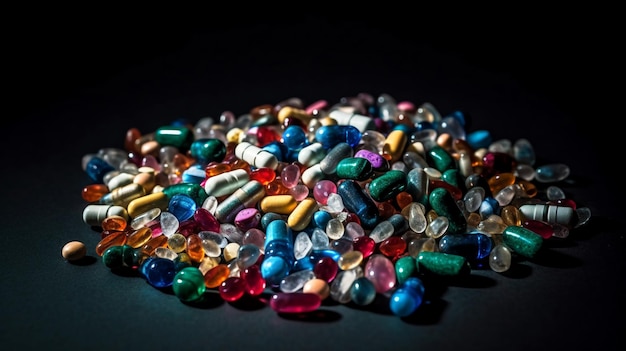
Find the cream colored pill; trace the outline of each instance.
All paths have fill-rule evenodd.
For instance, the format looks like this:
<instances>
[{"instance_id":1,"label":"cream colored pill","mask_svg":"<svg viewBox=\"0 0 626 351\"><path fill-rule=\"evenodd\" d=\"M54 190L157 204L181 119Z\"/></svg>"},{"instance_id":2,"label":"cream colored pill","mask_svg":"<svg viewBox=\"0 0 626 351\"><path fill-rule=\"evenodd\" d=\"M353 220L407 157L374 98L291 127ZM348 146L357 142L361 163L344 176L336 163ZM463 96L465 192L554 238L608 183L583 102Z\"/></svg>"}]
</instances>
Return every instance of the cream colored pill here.
<instances>
[{"instance_id":1,"label":"cream colored pill","mask_svg":"<svg viewBox=\"0 0 626 351\"><path fill-rule=\"evenodd\" d=\"M87 252L85 244L79 241L70 241L63 246L62 251L62 255L66 260L71 261L76 261L81 259L86 256L86 252Z\"/></svg>"},{"instance_id":2,"label":"cream colored pill","mask_svg":"<svg viewBox=\"0 0 626 351\"><path fill-rule=\"evenodd\" d=\"M303 289L303 293L312 293L317 294L320 298L322 300L326 299L330 294L330 286L325 280L317 278L309 280L304 284Z\"/></svg>"}]
</instances>

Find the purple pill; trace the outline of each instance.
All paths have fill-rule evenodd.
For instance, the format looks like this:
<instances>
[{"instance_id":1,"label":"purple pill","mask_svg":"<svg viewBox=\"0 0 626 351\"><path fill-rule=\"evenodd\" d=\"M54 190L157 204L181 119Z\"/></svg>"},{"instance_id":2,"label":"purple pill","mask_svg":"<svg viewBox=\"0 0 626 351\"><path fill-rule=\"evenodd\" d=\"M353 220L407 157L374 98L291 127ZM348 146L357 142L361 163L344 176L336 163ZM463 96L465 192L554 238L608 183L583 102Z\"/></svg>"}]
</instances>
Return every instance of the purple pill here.
<instances>
[{"instance_id":1,"label":"purple pill","mask_svg":"<svg viewBox=\"0 0 626 351\"><path fill-rule=\"evenodd\" d=\"M383 156L373 152L365 149L361 149L354 154L354 157L359 157L364 158L370 161L374 169L379 169L383 167L386 163L386 161L384 157Z\"/></svg>"}]
</instances>

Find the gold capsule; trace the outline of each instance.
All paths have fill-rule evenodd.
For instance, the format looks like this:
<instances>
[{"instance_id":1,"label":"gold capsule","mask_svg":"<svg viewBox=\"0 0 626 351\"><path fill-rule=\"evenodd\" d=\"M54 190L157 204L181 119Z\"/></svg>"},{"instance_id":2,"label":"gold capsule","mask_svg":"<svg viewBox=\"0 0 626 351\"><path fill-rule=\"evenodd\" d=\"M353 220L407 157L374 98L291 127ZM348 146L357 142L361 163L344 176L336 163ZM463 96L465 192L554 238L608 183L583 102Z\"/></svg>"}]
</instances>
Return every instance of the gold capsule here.
<instances>
[{"instance_id":1,"label":"gold capsule","mask_svg":"<svg viewBox=\"0 0 626 351\"><path fill-rule=\"evenodd\" d=\"M342 270L346 271L358 267L362 262L364 257L362 252L357 250L352 250L354 251L349 251L341 255L337 261L338 267Z\"/></svg>"}]
</instances>

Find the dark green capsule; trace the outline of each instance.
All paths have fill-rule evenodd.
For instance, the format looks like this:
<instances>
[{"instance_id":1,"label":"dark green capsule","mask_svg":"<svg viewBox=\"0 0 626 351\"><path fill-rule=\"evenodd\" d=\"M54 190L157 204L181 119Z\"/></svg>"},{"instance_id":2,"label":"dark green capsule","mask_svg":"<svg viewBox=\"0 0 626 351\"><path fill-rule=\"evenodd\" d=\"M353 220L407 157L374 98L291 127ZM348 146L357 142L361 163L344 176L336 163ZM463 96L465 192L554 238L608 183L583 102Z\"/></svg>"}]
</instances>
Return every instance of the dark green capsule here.
<instances>
[{"instance_id":1,"label":"dark green capsule","mask_svg":"<svg viewBox=\"0 0 626 351\"><path fill-rule=\"evenodd\" d=\"M444 172L449 169L456 168L456 162L452 156L442 147L434 144L426 154L426 162L433 167L443 173Z\"/></svg>"},{"instance_id":2,"label":"dark green capsule","mask_svg":"<svg viewBox=\"0 0 626 351\"><path fill-rule=\"evenodd\" d=\"M405 256L400 258L396 261L394 266L396 274L397 282L398 285L402 285L406 280L408 278L417 274L417 270L416 259L411 256Z\"/></svg>"},{"instance_id":3,"label":"dark green capsule","mask_svg":"<svg viewBox=\"0 0 626 351\"><path fill-rule=\"evenodd\" d=\"M369 192L371 197L376 201L382 202L394 198L399 193L405 190L407 183L407 175L403 171L397 170L391 170L372 180L369 185Z\"/></svg>"},{"instance_id":4,"label":"dark green capsule","mask_svg":"<svg viewBox=\"0 0 626 351\"><path fill-rule=\"evenodd\" d=\"M136 265L136 259L135 250L132 246L128 245L120 245L116 246L112 246L108 248L103 252L102 256L102 260L105 266L111 269L117 269L127 267L132 267Z\"/></svg>"},{"instance_id":5,"label":"dark green capsule","mask_svg":"<svg viewBox=\"0 0 626 351\"><path fill-rule=\"evenodd\" d=\"M462 256L438 252L423 251L419 253L415 260L416 262L417 272L421 274L431 274L441 276L463 276L469 274L471 270L471 267L468 261Z\"/></svg>"},{"instance_id":6,"label":"dark green capsule","mask_svg":"<svg viewBox=\"0 0 626 351\"><path fill-rule=\"evenodd\" d=\"M211 162L221 162L224 160L227 150L226 145L220 139L212 138L204 138L195 140L191 145L190 150L190 155L197 163L205 165Z\"/></svg>"},{"instance_id":7,"label":"dark green capsule","mask_svg":"<svg viewBox=\"0 0 626 351\"><path fill-rule=\"evenodd\" d=\"M199 184L195 183L179 183L177 184L173 184L168 186L163 189L163 193L167 196L169 202L174 195L181 194L186 195L193 199L197 206L200 208L208 196L203 186Z\"/></svg>"},{"instance_id":8,"label":"dark green capsule","mask_svg":"<svg viewBox=\"0 0 626 351\"><path fill-rule=\"evenodd\" d=\"M443 216L447 218L449 222L449 226L447 232L452 234L463 233L466 231L467 225L467 221L463 213L450 193L444 188L439 187L432 190L429 196L429 203L431 207L439 216Z\"/></svg>"},{"instance_id":9,"label":"dark green capsule","mask_svg":"<svg viewBox=\"0 0 626 351\"><path fill-rule=\"evenodd\" d=\"M506 246L519 255L529 258L534 257L541 247L544 239L538 234L526 228L517 226L507 226L502 234L503 241Z\"/></svg>"},{"instance_id":10,"label":"dark green capsule","mask_svg":"<svg viewBox=\"0 0 626 351\"><path fill-rule=\"evenodd\" d=\"M359 157L349 157L341 160L337 164L335 172L337 177L343 179L351 179L361 181L368 179L373 175L373 168L371 162L365 158Z\"/></svg>"},{"instance_id":11,"label":"dark green capsule","mask_svg":"<svg viewBox=\"0 0 626 351\"><path fill-rule=\"evenodd\" d=\"M269 126L279 124L278 118L275 116L271 114L267 114L262 116L261 116L256 119L251 123L250 128L254 127Z\"/></svg>"},{"instance_id":12,"label":"dark green capsule","mask_svg":"<svg viewBox=\"0 0 626 351\"><path fill-rule=\"evenodd\" d=\"M445 182L452 185L457 188L462 189L461 187L464 187L464 180L460 174L459 170L455 168L451 169L448 169L442 173L442 177L441 179Z\"/></svg>"},{"instance_id":13,"label":"dark green capsule","mask_svg":"<svg viewBox=\"0 0 626 351\"><path fill-rule=\"evenodd\" d=\"M194 140L194 135L192 131L188 128L184 126L165 126L157 129L155 133L155 140L162 146L171 146L176 147L179 151L184 152L188 150Z\"/></svg>"},{"instance_id":14,"label":"dark green capsule","mask_svg":"<svg viewBox=\"0 0 626 351\"><path fill-rule=\"evenodd\" d=\"M199 300L203 295L206 289L203 273L196 267L191 266L183 268L175 275L172 285L174 294L182 301L190 302Z\"/></svg>"}]
</instances>

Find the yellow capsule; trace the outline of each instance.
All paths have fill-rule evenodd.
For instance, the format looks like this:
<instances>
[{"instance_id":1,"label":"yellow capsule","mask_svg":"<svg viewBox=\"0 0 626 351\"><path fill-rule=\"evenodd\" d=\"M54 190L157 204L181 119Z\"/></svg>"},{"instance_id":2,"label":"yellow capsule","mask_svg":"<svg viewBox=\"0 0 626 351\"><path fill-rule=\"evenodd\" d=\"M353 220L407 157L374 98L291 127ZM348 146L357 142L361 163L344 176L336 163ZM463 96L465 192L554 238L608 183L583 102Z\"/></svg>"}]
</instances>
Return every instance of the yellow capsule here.
<instances>
[{"instance_id":1,"label":"yellow capsule","mask_svg":"<svg viewBox=\"0 0 626 351\"><path fill-rule=\"evenodd\" d=\"M317 201L313 198L307 197L298 204L288 217L287 222L289 227L293 230L297 231L301 231L308 226L314 214L319 208Z\"/></svg>"},{"instance_id":2,"label":"yellow capsule","mask_svg":"<svg viewBox=\"0 0 626 351\"><path fill-rule=\"evenodd\" d=\"M130 218L134 218L139 215L146 212L151 209L158 208L164 211L168 208L169 204L169 200L164 192L158 192L156 193L148 194L133 200L128 204L127 209L128 214Z\"/></svg>"},{"instance_id":3,"label":"yellow capsule","mask_svg":"<svg viewBox=\"0 0 626 351\"><path fill-rule=\"evenodd\" d=\"M282 125L285 119L290 118L294 118L302 121L304 125L308 125L313 116L307 113L305 110L296 108L289 106L285 106L279 110L277 116L278 122Z\"/></svg>"},{"instance_id":4,"label":"yellow capsule","mask_svg":"<svg viewBox=\"0 0 626 351\"><path fill-rule=\"evenodd\" d=\"M116 188L109 193L104 195L100 200L100 204L114 205L118 205L124 207L128 205L131 201L140 197L146 194L144 187L139 184L131 183L126 185Z\"/></svg>"},{"instance_id":5,"label":"yellow capsule","mask_svg":"<svg viewBox=\"0 0 626 351\"><path fill-rule=\"evenodd\" d=\"M125 244L131 246L134 248L139 248L146 244L152 237L152 229L148 227L143 227L136 230L129 234Z\"/></svg>"},{"instance_id":6,"label":"yellow capsule","mask_svg":"<svg viewBox=\"0 0 626 351\"><path fill-rule=\"evenodd\" d=\"M260 206L261 210L265 213L271 212L275 213L288 215L295 209L298 204L294 197L288 193L283 195L274 195L268 196L264 198L260 201Z\"/></svg>"},{"instance_id":7,"label":"yellow capsule","mask_svg":"<svg viewBox=\"0 0 626 351\"><path fill-rule=\"evenodd\" d=\"M406 146L408 140L407 136L405 132L401 130L392 130L387 136L384 143L383 148L383 153L389 155L390 157L389 161L392 163L396 161L400 160Z\"/></svg>"}]
</instances>

